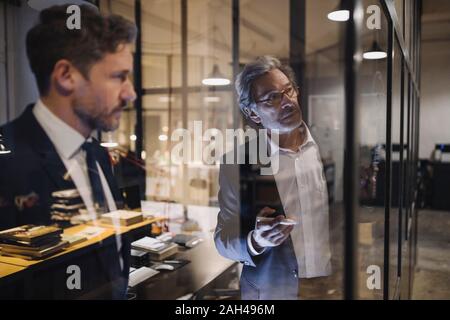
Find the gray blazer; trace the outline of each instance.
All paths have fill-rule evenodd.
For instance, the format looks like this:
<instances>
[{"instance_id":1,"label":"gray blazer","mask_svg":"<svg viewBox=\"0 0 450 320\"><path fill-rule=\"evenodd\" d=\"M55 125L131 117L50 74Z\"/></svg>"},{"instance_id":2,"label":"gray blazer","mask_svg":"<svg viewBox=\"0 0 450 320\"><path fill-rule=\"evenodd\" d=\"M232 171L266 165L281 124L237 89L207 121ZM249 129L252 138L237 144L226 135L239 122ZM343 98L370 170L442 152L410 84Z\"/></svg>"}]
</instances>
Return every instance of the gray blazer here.
<instances>
[{"instance_id":1,"label":"gray blazer","mask_svg":"<svg viewBox=\"0 0 450 320\"><path fill-rule=\"evenodd\" d=\"M277 247L268 248L265 252L257 256L252 256L249 252L247 244L247 236L254 227L257 214L262 207L266 206L264 199L258 199L253 196L256 192L257 185L272 183L276 187L274 176L260 176L261 165L248 165L248 143L239 147L246 155L246 164L222 164L220 168L219 181L220 188L219 193L219 201L220 209L214 236L216 247L219 253L226 258L244 263L240 281L241 291L241 298L245 300L297 299L298 293L298 267L293 245L290 237ZM278 192L277 190L274 195L277 203L275 215L284 214L284 212Z\"/></svg>"}]
</instances>

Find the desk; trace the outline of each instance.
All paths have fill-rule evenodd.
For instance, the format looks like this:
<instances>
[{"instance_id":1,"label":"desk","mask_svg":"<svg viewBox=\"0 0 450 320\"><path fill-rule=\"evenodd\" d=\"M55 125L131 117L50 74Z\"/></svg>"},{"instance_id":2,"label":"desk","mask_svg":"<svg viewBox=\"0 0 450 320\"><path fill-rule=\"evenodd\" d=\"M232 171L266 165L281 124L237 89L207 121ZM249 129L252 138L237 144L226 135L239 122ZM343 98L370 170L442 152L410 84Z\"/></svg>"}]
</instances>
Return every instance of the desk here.
<instances>
[{"instance_id":1,"label":"desk","mask_svg":"<svg viewBox=\"0 0 450 320\"><path fill-rule=\"evenodd\" d=\"M144 221L143 223L127 227L118 227L96 224L96 226L106 227L103 233L95 237L71 247L47 259L30 261L18 258L0 256L0 298L35 299L39 298L56 299L75 299L120 298L114 294L115 287L124 285L123 273L117 265L118 255L116 241L116 236L132 238L133 232L135 236L154 222L161 219ZM129 290L136 293L138 299L176 299L186 294L193 293L200 297L208 291L218 280L236 267L237 263L220 256L215 247L212 233L205 233L204 241L194 248L181 251L172 258L189 260L189 263L174 271L162 271L157 275ZM69 276L66 272L68 265L77 264L82 271L81 278L82 290L78 291L67 290L66 281ZM73 234L82 230L86 225L66 229L64 233ZM112 268L107 275L105 271L105 266ZM111 265L108 264L111 257L116 258Z\"/></svg>"},{"instance_id":2,"label":"desk","mask_svg":"<svg viewBox=\"0 0 450 320\"><path fill-rule=\"evenodd\" d=\"M16 274L21 271L25 269L25 267L18 266L0 262L0 279L5 280L8 276Z\"/></svg>"},{"instance_id":3,"label":"desk","mask_svg":"<svg viewBox=\"0 0 450 320\"><path fill-rule=\"evenodd\" d=\"M19 290L17 284L21 277L22 273L25 269L24 267L3 263L0 262L0 299L4 300L5 299L9 299L13 296L17 296L17 290Z\"/></svg>"},{"instance_id":4,"label":"desk","mask_svg":"<svg viewBox=\"0 0 450 320\"><path fill-rule=\"evenodd\" d=\"M25 267L29 267L37 264L49 262L50 260L59 258L59 257L70 254L70 253L92 245L99 244L101 245L101 242L106 240L107 238L111 237L116 233L110 228L105 228L105 230L99 235L83 242L72 246L67 248L60 252L47 258L39 260L28 260L14 257L2 256L0 254L0 263L4 263L19 266ZM77 233L83 230L87 225L81 225L79 226L71 227L64 230L64 234L72 235Z\"/></svg>"},{"instance_id":5,"label":"desk","mask_svg":"<svg viewBox=\"0 0 450 320\"><path fill-rule=\"evenodd\" d=\"M136 293L138 299L173 300L190 293L197 294L201 296L203 291L222 275L230 271L237 266L237 262L225 258L219 255L215 247L211 233L210 236L203 242L191 249L177 253L172 259L185 259L191 262L176 270L172 271L163 271L141 283L134 288L130 288L129 292Z\"/></svg>"},{"instance_id":6,"label":"desk","mask_svg":"<svg viewBox=\"0 0 450 320\"><path fill-rule=\"evenodd\" d=\"M120 235L125 234L133 233L137 231L142 231L142 229L146 229L150 228L153 223L158 222L164 221L166 218L162 217L154 217L156 218L146 219L142 220L144 221L129 226L113 225L101 222L100 220L95 220L88 223L88 225L100 227L105 228L107 228Z\"/></svg>"},{"instance_id":7,"label":"desk","mask_svg":"<svg viewBox=\"0 0 450 320\"><path fill-rule=\"evenodd\" d=\"M130 242L134 236L141 233L148 233L152 223L159 220L153 219L128 227L118 227L96 224L104 228L102 233L83 242L70 247L50 257L40 260L28 260L12 257L0 256L0 262L5 268L5 277L0 277L0 288L9 287L7 291L15 292L5 298L32 299L70 299L121 298L125 292L128 279L129 254ZM67 280L70 275L67 271L70 265L75 265L79 267L81 272L81 289L70 290L67 286ZM74 234L91 225L77 226L65 229L64 234ZM5 279L15 274L14 281ZM121 251L117 250L121 242Z\"/></svg>"}]
</instances>

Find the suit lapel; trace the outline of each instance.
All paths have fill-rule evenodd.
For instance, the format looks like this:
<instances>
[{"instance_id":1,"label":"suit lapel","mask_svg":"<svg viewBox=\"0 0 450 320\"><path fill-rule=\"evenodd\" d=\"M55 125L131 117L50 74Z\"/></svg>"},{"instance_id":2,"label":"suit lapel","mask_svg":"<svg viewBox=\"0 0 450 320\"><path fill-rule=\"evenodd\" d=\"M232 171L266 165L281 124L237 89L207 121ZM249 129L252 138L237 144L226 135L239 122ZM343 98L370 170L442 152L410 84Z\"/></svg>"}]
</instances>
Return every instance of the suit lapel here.
<instances>
[{"instance_id":1,"label":"suit lapel","mask_svg":"<svg viewBox=\"0 0 450 320\"><path fill-rule=\"evenodd\" d=\"M43 129L37 121L32 111L33 105L29 105L24 114L24 122L26 125L26 132L28 133L31 144L36 153L40 155L43 168L50 178L50 179L54 184L55 190L62 190L75 188L75 186L63 163L51 141Z\"/></svg>"}]
</instances>

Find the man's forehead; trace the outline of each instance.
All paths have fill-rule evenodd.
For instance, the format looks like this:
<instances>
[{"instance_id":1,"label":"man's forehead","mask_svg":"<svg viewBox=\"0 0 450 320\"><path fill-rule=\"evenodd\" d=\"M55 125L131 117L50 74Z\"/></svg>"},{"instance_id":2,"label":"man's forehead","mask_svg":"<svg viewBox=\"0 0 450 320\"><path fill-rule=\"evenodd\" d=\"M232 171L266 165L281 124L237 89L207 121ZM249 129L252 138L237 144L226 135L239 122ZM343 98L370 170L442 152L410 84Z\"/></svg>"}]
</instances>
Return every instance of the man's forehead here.
<instances>
[{"instance_id":1,"label":"man's forehead","mask_svg":"<svg viewBox=\"0 0 450 320\"><path fill-rule=\"evenodd\" d=\"M253 84L253 88L259 93L263 93L267 92L271 90L275 90L286 87L291 84L290 80L288 78L281 70L277 69L273 69L256 79Z\"/></svg>"},{"instance_id":2,"label":"man's forehead","mask_svg":"<svg viewBox=\"0 0 450 320\"><path fill-rule=\"evenodd\" d=\"M123 69L130 70L131 72L133 61L133 56L131 50L132 49L128 46L129 47L121 47L113 53L107 53L100 62L100 63L107 64L111 67L117 70L121 70Z\"/></svg>"}]
</instances>

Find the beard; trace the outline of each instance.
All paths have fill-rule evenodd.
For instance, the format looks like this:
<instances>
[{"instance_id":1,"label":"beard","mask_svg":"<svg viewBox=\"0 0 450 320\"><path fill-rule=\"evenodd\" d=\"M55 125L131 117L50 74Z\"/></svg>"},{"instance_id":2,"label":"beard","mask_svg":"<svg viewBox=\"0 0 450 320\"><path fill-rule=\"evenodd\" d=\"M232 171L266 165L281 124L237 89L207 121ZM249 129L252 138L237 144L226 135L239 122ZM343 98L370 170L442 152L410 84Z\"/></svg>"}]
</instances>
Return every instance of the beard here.
<instances>
[{"instance_id":1,"label":"beard","mask_svg":"<svg viewBox=\"0 0 450 320\"><path fill-rule=\"evenodd\" d=\"M102 111L98 112L95 107L91 109L85 107L86 104L81 104L74 102L73 109L75 113L87 126L93 130L99 130L104 132L115 131L119 126L119 120L115 120L115 114L120 111L126 106L126 102L121 102L119 106L117 106L110 111Z\"/></svg>"}]
</instances>

